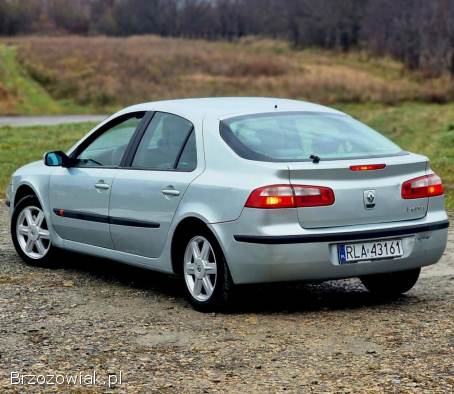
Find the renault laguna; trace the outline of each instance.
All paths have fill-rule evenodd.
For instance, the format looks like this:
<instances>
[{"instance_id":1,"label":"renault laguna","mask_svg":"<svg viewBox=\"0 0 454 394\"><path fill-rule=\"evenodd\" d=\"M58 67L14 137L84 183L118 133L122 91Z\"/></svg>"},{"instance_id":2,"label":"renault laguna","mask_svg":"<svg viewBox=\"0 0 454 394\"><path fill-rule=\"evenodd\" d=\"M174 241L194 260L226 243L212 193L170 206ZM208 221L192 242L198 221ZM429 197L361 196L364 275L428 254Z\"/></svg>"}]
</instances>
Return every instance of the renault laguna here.
<instances>
[{"instance_id":1,"label":"renault laguna","mask_svg":"<svg viewBox=\"0 0 454 394\"><path fill-rule=\"evenodd\" d=\"M410 290L416 282L422 267L436 263L446 247L448 219L445 211L442 180L431 170L427 157L405 151L377 132L346 114L330 108L301 101L267 98L208 98L152 102L128 107L104 120L67 152L55 151L46 153L43 160L26 165L14 173L7 191L7 202L11 217L11 233L16 251L27 264L48 266L57 261L61 251L68 250L102 257L179 276L188 298L194 307L204 312L228 305L236 286L242 284L294 281L317 281L358 277L370 292L383 296L395 296Z\"/></svg>"}]
</instances>

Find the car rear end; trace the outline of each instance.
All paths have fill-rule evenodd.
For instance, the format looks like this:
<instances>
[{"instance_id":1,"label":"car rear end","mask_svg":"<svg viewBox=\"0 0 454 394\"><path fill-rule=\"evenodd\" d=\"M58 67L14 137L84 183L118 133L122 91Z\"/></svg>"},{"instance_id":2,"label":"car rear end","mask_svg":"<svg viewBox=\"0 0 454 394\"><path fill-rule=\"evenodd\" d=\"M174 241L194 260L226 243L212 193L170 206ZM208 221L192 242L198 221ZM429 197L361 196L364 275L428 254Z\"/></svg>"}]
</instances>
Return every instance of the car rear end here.
<instances>
[{"instance_id":1,"label":"car rear end","mask_svg":"<svg viewBox=\"0 0 454 394\"><path fill-rule=\"evenodd\" d=\"M408 270L436 263L440 258L446 246L448 221L444 206L443 186L440 179L430 168L427 158L403 151L379 134L347 116L318 113L285 113L281 115L264 114L229 119L221 123L221 136L225 142L241 159L241 177L251 184L246 196L244 186L236 192L243 193L244 205L238 219L211 225L221 242L235 283L251 283L302 280L312 281L351 277ZM265 184L263 174L258 177L260 162L270 175ZM270 166L281 171L270 171Z\"/></svg>"}]
</instances>

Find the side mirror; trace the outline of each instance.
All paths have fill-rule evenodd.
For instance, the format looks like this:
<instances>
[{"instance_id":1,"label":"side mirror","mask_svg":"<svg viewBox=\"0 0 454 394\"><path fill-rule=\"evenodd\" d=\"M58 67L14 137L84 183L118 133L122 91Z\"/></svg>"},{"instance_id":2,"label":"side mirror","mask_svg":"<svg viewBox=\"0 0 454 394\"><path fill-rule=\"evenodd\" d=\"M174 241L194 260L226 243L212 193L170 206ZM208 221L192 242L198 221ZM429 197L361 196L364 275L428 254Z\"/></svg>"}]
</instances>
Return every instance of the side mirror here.
<instances>
[{"instance_id":1,"label":"side mirror","mask_svg":"<svg viewBox=\"0 0 454 394\"><path fill-rule=\"evenodd\" d=\"M71 158L67 156L64 152L60 151L54 151L50 152L47 152L44 156L44 164L47 166L55 166L70 167L72 162Z\"/></svg>"}]
</instances>

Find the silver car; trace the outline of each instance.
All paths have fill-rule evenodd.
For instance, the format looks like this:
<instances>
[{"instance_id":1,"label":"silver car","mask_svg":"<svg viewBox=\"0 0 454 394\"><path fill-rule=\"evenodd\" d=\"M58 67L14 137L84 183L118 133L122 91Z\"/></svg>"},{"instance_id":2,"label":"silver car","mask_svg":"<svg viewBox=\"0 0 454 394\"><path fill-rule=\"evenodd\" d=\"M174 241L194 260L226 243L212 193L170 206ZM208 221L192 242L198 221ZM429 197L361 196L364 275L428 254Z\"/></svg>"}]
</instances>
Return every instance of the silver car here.
<instances>
[{"instance_id":1,"label":"silver car","mask_svg":"<svg viewBox=\"0 0 454 394\"><path fill-rule=\"evenodd\" d=\"M154 102L128 107L104 120L66 153L60 151L48 152L43 160L26 165L15 172L7 192L7 204L10 208L12 237L16 250L27 264L52 265L60 251L67 250L99 256L150 269L178 275L191 303L200 310L212 310L227 305L237 285L280 281L316 281L359 276L367 289L379 295L392 296L408 291L417 281L421 267L436 263L446 247L448 223L441 179L431 170L426 157L404 151L377 132L339 111L307 102L269 98L209 98Z\"/></svg>"}]
</instances>

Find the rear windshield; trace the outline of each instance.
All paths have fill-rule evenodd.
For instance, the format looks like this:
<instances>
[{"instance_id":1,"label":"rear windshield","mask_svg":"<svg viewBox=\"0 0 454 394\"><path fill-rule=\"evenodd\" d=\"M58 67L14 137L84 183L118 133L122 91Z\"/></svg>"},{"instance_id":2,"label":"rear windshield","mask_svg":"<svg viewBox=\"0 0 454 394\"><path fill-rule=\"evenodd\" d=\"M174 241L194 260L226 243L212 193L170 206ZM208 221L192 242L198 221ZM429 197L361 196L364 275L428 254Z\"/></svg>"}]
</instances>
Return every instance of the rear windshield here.
<instances>
[{"instance_id":1,"label":"rear windshield","mask_svg":"<svg viewBox=\"0 0 454 394\"><path fill-rule=\"evenodd\" d=\"M396 155L404 153L399 147L383 136L369 127L346 115L309 112L282 112L242 116L223 120L220 126L220 133L225 142L241 157L252 160L267 161L300 161L309 160L311 155L319 156L321 160L374 157Z\"/></svg>"}]
</instances>

